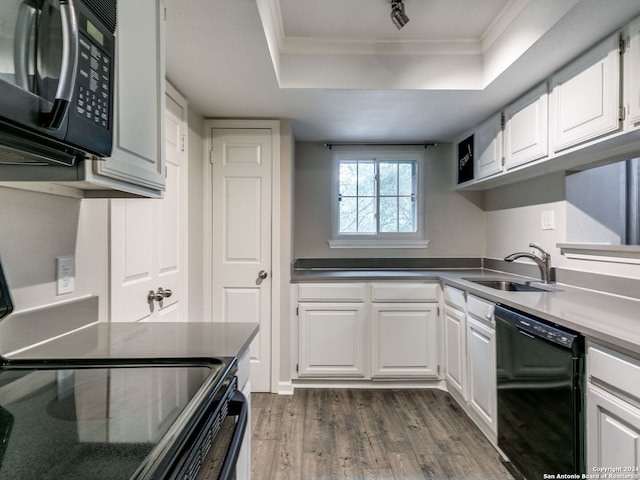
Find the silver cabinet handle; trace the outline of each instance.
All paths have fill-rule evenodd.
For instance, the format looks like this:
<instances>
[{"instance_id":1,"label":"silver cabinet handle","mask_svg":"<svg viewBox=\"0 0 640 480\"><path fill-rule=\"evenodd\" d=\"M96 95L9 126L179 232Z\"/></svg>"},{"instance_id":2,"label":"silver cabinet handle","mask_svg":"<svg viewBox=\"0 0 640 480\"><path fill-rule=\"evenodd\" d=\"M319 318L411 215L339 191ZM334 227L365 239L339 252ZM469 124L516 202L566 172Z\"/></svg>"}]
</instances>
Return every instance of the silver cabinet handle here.
<instances>
[{"instance_id":1,"label":"silver cabinet handle","mask_svg":"<svg viewBox=\"0 0 640 480\"><path fill-rule=\"evenodd\" d=\"M268 274L265 270L261 270L258 274L258 278L262 280L263 280L267 278Z\"/></svg>"},{"instance_id":2,"label":"silver cabinet handle","mask_svg":"<svg viewBox=\"0 0 640 480\"><path fill-rule=\"evenodd\" d=\"M149 290L147 297L148 303L153 303L154 301L161 302L164 298L168 298L172 295L172 291L169 289L163 289L162 287L158 287L157 291Z\"/></svg>"}]
</instances>

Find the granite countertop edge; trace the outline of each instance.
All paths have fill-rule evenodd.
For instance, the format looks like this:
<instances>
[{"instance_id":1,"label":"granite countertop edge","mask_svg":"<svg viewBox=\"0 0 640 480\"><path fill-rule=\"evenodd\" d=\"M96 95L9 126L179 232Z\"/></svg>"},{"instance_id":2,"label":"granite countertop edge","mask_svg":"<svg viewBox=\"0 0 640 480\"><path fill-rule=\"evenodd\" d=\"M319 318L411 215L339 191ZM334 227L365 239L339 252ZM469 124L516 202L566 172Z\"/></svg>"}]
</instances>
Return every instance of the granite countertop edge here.
<instances>
[{"instance_id":1,"label":"granite countertop edge","mask_svg":"<svg viewBox=\"0 0 640 480\"><path fill-rule=\"evenodd\" d=\"M482 268L460 269L444 269L410 269L406 270L384 269L315 269L293 270L291 281L297 284L316 282L320 283L348 281L372 282L377 281L438 281L460 289L489 301L509 307L581 333L588 339L620 349L640 357L640 307L640 300L563 284L553 284L554 292L506 292L479 285L468 280L470 278L515 279L540 282L536 279Z\"/></svg>"}]
</instances>

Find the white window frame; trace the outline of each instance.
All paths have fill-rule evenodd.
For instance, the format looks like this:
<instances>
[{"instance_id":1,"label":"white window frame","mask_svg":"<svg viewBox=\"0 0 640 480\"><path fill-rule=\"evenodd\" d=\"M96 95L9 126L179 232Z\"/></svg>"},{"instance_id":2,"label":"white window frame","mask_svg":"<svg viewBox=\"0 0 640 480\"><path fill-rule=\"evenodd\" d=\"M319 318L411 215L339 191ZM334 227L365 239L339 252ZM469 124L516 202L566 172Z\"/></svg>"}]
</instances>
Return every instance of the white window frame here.
<instances>
[{"instance_id":1,"label":"white window frame","mask_svg":"<svg viewBox=\"0 0 640 480\"><path fill-rule=\"evenodd\" d=\"M429 242L425 237L425 194L424 190L426 170L426 165L424 151L415 149L377 149L341 149L333 152L332 176L332 238L328 241L330 248L428 248ZM339 230L339 163L344 160L364 160L417 161L416 181L416 232L406 233L387 233L359 234L355 233L341 234ZM378 191L375 199L379 198Z\"/></svg>"}]
</instances>

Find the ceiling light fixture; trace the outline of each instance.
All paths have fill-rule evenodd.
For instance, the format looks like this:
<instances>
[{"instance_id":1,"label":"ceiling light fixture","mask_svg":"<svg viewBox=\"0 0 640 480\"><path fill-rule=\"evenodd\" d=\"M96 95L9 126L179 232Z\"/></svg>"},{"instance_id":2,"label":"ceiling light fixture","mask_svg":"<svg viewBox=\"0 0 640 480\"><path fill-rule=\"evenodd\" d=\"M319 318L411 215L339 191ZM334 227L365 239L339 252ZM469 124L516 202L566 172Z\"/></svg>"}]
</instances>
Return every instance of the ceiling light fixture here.
<instances>
[{"instance_id":1,"label":"ceiling light fixture","mask_svg":"<svg viewBox=\"0 0 640 480\"><path fill-rule=\"evenodd\" d=\"M402 0L391 0L391 18L396 27L400 30L409 22L409 19L405 13L405 9L404 4Z\"/></svg>"}]
</instances>

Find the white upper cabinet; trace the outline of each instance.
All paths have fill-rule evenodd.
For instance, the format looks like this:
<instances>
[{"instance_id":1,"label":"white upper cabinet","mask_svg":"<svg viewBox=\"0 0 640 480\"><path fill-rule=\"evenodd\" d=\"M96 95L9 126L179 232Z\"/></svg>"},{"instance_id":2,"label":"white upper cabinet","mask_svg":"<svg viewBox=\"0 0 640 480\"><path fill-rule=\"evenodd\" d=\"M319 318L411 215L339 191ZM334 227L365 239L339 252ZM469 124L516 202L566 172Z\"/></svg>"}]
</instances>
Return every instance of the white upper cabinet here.
<instances>
[{"instance_id":1,"label":"white upper cabinet","mask_svg":"<svg viewBox=\"0 0 640 480\"><path fill-rule=\"evenodd\" d=\"M92 181L120 186L123 190L148 196L161 196L165 184L164 151L165 72L164 57L164 0L138 0L118 3L115 83L116 87L114 107L114 143L112 156L104 161L94 161L92 171L87 173Z\"/></svg>"},{"instance_id":2,"label":"white upper cabinet","mask_svg":"<svg viewBox=\"0 0 640 480\"><path fill-rule=\"evenodd\" d=\"M620 88L620 66L619 35L616 33L558 72L551 78L550 125L551 146L555 153L621 129L620 112L621 101Z\"/></svg>"},{"instance_id":3,"label":"white upper cabinet","mask_svg":"<svg viewBox=\"0 0 640 480\"><path fill-rule=\"evenodd\" d=\"M478 126L474 133L475 176L475 179L481 179L502 171L503 144L502 127L502 114L496 114Z\"/></svg>"},{"instance_id":4,"label":"white upper cabinet","mask_svg":"<svg viewBox=\"0 0 640 480\"><path fill-rule=\"evenodd\" d=\"M505 165L508 169L548 156L548 90L546 82L504 109L505 126L504 131L504 145Z\"/></svg>"},{"instance_id":5,"label":"white upper cabinet","mask_svg":"<svg viewBox=\"0 0 640 480\"><path fill-rule=\"evenodd\" d=\"M640 126L640 17L631 23L629 28L628 61L629 67L627 71L626 83L626 91L628 103L628 116L629 124L634 127Z\"/></svg>"}]
</instances>

